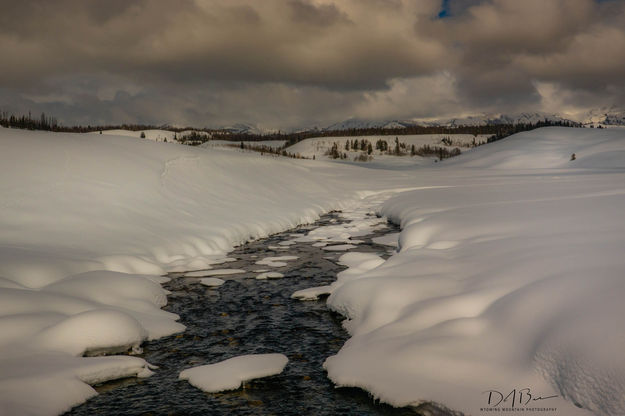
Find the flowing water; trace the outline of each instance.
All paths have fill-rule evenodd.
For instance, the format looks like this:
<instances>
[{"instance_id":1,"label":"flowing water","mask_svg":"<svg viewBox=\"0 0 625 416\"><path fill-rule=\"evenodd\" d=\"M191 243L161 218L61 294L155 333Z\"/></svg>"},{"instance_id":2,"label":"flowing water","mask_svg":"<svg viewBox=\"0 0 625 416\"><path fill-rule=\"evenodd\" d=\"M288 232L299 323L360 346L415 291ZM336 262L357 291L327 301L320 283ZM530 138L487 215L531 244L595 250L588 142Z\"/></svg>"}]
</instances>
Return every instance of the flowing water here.
<instances>
[{"instance_id":1,"label":"flowing water","mask_svg":"<svg viewBox=\"0 0 625 416\"><path fill-rule=\"evenodd\" d=\"M348 221L337 213L329 213L314 224L279 234L241 246L227 255L237 260L221 266L247 270L244 274L221 276L227 283L217 288L208 288L200 284L198 279L172 274L172 280L164 286L172 292L166 309L180 315L180 320L188 329L183 333L144 344L142 357L160 368L148 379L126 379L97 386L98 396L73 409L68 415L340 415L415 415L410 409L397 409L377 403L363 390L352 388L335 388L321 366L327 357L335 354L349 337L341 325L342 317L328 310L324 301L302 301L291 299L291 294L299 289L330 284L336 279L336 273L344 269L336 260L344 253L326 251L309 243L300 243L280 249L269 249L292 237L292 233L303 233L318 227ZM238 355L253 353L283 353L290 359L282 374L247 382L242 389L219 393L206 393L177 378L182 369L218 362ZM387 258L390 247L372 243L371 238L396 231L390 224L370 235L357 238L364 241L353 251L374 252ZM299 256L279 269L254 264L264 257L285 255ZM284 274L285 278L272 280L256 280L253 270L270 269Z\"/></svg>"}]
</instances>

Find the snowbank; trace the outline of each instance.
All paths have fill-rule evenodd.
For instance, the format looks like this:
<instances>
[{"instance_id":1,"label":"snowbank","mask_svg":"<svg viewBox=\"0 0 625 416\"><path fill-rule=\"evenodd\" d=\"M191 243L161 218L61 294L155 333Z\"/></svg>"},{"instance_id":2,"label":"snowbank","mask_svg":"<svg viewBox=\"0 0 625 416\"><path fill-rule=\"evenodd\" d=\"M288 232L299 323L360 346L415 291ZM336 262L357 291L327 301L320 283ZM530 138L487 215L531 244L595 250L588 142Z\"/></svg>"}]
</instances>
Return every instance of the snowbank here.
<instances>
[{"instance_id":1,"label":"snowbank","mask_svg":"<svg viewBox=\"0 0 625 416\"><path fill-rule=\"evenodd\" d=\"M400 252L371 269L373 258L349 253L340 259L349 266L328 299L329 306L350 318L345 324L352 337L336 356L328 358L325 364L329 377L338 385L363 387L377 398L398 407L432 401L469 414L482 414L482 408L488 408L488 392L496 390L506 395L516 389L517 405L525 414L580 414L625 415L625 332L620 329L625 310L624 252L625 243L625 132L617 130L598 132L585 129L548 128L520 134L446 162L432 176L423 170L424 184L450 185L403 193L385 203L380 212L402 225L399 241ZM519 390L529 388L534 399L527 403L528 390L519 395ZM510 400L497 406L510 407ZM557 408L550 413L539 408ZM493 393L492 406L499 393Z\"/></svg>"},{"instance_id":2,"label":"snowbank","mask_svg":"<svg viewBox=\"0 0 625 416\"><path fill-rule=\"evenodd\" d=\"M335 165L279 158L267 158L257 154L215 149L203 149L100 134L64 134L0 129L2 144L0 190L2 194L0 276L28 287L41 287L72 274L101 269L143 274L161 274L165 271L209 268L214 258L230 250L232 246L314 220L323 212L341 207L343 202L356 197L352 183L341 184L331 179L336 170Z\"/></svg>"},{"instance_id":3,"label":"snowbank","mask_svg":"<svg viewBox=\"0 0 625 416\"><path fill-rule=\"evenodd\" d=\"M0 359L0 414L4 416L17 415L41 415L60 414L96 395L96 391L90 386L110 380L126 377L147 377L152 373L147 363L142 359L136 357L120 356L83 358L60 353L27 350L15 351L13 355L7 356L3 353Z\"/></svg>"},{"instance_id":4,"label":"snowbank","mask_svg":"<svg viewBox=\"0 0 625 416\"><path fill-rule=\"evenodd\" d=\"M236 389L240 387L243 382L255 379L280 374L288 362L288 358L282 354L257 354L253 355L245 355L234 357L218 363L191 368L181 372L179 376L179 380L188 380L190 384L206 392L217 392Z\"/></svg>"}]
</instances>

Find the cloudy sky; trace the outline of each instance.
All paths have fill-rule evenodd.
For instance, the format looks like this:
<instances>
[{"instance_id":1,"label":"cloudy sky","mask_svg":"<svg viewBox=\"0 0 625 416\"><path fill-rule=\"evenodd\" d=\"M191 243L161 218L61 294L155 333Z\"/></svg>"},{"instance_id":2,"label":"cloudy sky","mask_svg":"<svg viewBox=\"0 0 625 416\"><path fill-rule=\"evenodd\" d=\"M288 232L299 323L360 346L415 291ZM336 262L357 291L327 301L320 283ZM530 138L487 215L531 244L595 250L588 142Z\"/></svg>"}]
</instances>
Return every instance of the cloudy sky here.
<instances>
[{"instance_id":1,"label":"cloudy sky","mask_svg":"<svg viewBox=\"0 0 625 416\"><path fill-rule=\"evenodd\" d=\"M573 116L594 107L625 106L625 0L127 0L3 0L0 16L0 110L53 114L64 124L145 123L216 127L245 122L267 128L324 126L352 117L375 119L441 118L474 114L525 111L557 112Z\"/></svg>"}]
</instances>

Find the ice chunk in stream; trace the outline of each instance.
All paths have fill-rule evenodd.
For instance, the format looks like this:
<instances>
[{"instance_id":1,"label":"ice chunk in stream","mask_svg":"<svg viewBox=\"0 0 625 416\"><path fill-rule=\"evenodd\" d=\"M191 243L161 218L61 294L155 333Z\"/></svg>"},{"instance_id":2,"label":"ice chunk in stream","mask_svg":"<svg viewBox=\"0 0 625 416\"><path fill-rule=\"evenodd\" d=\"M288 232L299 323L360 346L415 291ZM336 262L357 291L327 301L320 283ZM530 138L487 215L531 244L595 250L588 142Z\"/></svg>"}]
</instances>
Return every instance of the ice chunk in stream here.
<instances>
[{"instance_id":1,"label":"ice chunk in stream","mask_svg":"<svg viewBox=\"0 0 625 416\"><path fill-rule=\"evenodd\" d=\"M298 258L297 256L281 256L277 257L267 257L260 260L254 263L258 265L263 265L271 267L283 267L288 264L284 261L294 260Z\"/></svg>"},{"instance_id":2,"label":"ice chunk in stream","mask_svg":"<svg viewBox=\"0 0 625 416\"><path fill-rule=\"evenodd\" d=\"M257 354L237 356L215 364L211 364L187 369L181 372L179 376L179 380L187 380L192 385L206 392L217 392L238 389L244 381L280 374L288 362L288 359L284 354L273 354Z\"/></svg>"},{"instance_id":3,"label":"ice chunk in stream","mask_svg":"<svg viewBox=\"0 0 625 416\"><path fill-rule=\"evenodd\" d=\"M206 277L208 278L204 278L200 279L200 283L203 285L211 287L217 287L222 285L226 282L222 279L211 277Z\"/></svg>"},{"instance_id":4,"label":"ice chunk in stream","mask_svg":"<svg viewBox=\"0 0 625 416\"><path fill-rule=\"evenodd\" d=\"M312 287L294 292L290 297L294 299L305 300L317 300L320 296L324 295L328 295L332 292L332 288L331 284L326 286Z\"/></svg>"},{"instance_id":5,"label":"ice chunk in stream","mask_svg":"<svg viewBox=\"0 0 625 416\"><path fill-rule=\"evenodd\" d=\"M346 251L350 249L354 248L357 246L350 244L342 244L340 245L335 245L327 246L323 247L323 250L330 251Z\"/></svg>"},{"instance_id":6,"label":"ice chunk in stream","mask_svg":"<svg viewBox=\"0 0 625 416\"><path fill-rule=\"evenodd\" d=\"M276 279L284 277L285 276L281 273L275 272L265 272L256 276L257 281L258 280L275 279Z\"/></svg>"},{"instance_id":7,"label":"ice chunk in stream","mask_svg":"<svg viewBox=\"0 0 625 416\"><path fill-rule=\"evenodd\" d=\"M196 271L185 273L184 277L204 277L222 275L241 274L247 271L243 269L215 269L213 270L206 270Z\"/></svg>"}]
</instances>

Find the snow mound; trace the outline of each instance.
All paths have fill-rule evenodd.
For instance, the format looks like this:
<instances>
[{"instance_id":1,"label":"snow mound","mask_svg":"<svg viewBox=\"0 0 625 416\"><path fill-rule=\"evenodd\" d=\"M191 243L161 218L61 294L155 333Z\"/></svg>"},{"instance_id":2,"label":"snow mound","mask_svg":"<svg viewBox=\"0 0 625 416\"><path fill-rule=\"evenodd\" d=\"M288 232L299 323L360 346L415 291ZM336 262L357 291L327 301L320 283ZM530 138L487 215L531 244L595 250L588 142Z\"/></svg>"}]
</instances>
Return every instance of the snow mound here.
<instances>
[{"instance_id":1,"label":"snow mound","mask_svg":"<svg viewBox=\"0 0 625 416\"><path fill-rule=\"evenodd\" d=\"M10 356L4 354L0 362L0 415L21 415L44 416L63 413L97 394L91 386L111 380L127 377L147 377L151 375L150 365L141 358L125 356L97 357L83 358L60 353L22 351ZM28 352L28 365L24 367L24 362L16 358L24 355ZM13 378L8 375L20 373L20 378Z\"/></svg>"},{"instance_id":2,"label":"snow mound","mask_svg":"<svg viewBox=\"0 0 625 416\"><path fill-rule=\"evenodd\" d=\"M257 354L255 355L244 355L231 358L221 362L187 369L181 372L179 376L179 380L188 380L190 384L206 392L217 392L238 389L244 381L280 374L288 362L288 358L282 354Z\"/></svg>"},{"instance_id":3,"label":"snow mound","mask_svg":"<svg viewBox=\"0 0 625 416\"><path fill-rule=\"evenodd\" d=\"M78 356L86 353L95 354L106 352L123 352L131 348L135 351L139 351L139 346L147 337L147 333L138 321L126 314L112 310L92 310L74 315L51 327L44 329L32 341L43 349L61 351Z\"/></svg>"}]
</instances>

